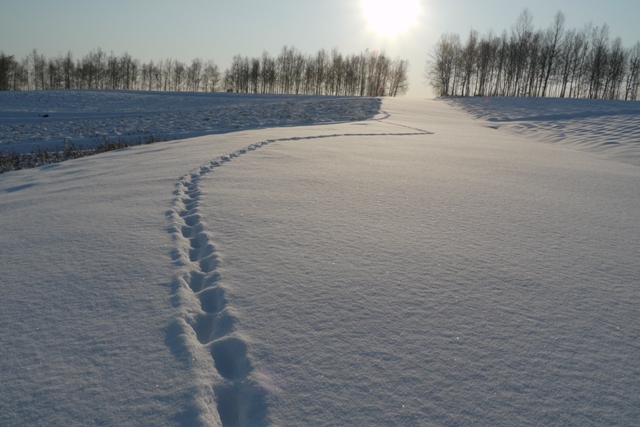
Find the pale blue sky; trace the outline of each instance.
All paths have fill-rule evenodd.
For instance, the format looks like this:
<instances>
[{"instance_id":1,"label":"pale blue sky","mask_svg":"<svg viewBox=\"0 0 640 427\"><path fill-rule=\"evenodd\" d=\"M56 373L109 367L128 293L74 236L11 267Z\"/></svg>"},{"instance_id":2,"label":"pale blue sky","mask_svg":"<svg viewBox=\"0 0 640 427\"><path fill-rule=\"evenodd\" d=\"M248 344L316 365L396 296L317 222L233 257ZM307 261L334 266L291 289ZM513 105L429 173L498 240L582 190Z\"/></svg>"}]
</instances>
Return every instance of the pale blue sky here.
<instances>
[{"instance_id":1,"label":"pale blue sky","mask_svg":"<svg viewBox=\"0 0 640 427\"><path fill-rule=\"evenodd\" d=\"M293 46L305 53L314 53L321 48L329 49L336 47L344 54L358 53L367 48L371 50L385 50L388 55L410 60L410 97L432 96L430 90L424 85L422 74L429 51L443 32L455 32L465 38L472 27L482 34L491 28L497 33L509 30L525 6L533 13L535 28L547 28L558 9L566 14L568 28L581 28L591 21L595 27L608 23L611 37L621 36L627 48L640 41L640 0L581 1L557 0L522 1L518 0L490 0L486 1L456 0L443 1L421 0L422 13L416 25L393 40L376 34L368 27L359 0L325 0L321 1L289 0L258 1L254 0L221 1L209 0L101 0L0 0L0 50L22 59L34 48L49 58L70 50L78 58L99 47L118 55L125 52L143 61L173 58L189 63L193 58L212 59L224 70L230 63L233 55L258 56L265 50L276 56L284 45Z\"/></svg>"}]
</instances>

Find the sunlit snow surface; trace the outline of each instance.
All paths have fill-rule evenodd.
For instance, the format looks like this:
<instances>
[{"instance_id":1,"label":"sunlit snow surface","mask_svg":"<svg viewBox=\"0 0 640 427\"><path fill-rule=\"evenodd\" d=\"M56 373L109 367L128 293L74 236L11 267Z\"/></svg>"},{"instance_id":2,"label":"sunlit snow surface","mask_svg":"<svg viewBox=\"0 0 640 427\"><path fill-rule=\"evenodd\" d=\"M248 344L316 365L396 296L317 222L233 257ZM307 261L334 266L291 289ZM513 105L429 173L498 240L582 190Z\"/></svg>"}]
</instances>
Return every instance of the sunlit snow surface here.
<instances>
[{"instance_id":1,"label":"sunlit snow surface","mask_svg":"<svg viewBox=\"0 0 640 427\"><path fill-rule=\"evenodd\" d=\"M613 156L547 140L548 134L526 137L451 108L447 101L389 99L373 119L348 123L251 130L132 148L50 166L0 175L0 284L3 294L0 316L0 425L232 425L563 426L636 425L640 412L640 246L640 168ZM531 100L514 101L518 114L504 110L489 117L523 117ZM362 100L361 111L370 111L370 101ZM335 122L350 121L334 113Z\"/></svg>"}]
</instances>

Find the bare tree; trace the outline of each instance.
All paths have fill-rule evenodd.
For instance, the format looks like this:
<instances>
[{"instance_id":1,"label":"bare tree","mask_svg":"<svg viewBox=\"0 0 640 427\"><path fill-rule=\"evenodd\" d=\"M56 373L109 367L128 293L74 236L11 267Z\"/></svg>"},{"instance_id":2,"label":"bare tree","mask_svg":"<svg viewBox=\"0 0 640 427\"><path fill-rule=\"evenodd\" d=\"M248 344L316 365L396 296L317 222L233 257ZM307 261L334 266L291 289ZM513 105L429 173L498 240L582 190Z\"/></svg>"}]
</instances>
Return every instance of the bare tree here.
<instances>
[{"instance_id":1,"label":"bare tree","mask_svg":"<svg viewBox=\"0 0 640 427\"><path fill-rule=\"evenodd\" d=\"M549 79L557 57L562 47L561 45L563 40L565 16L561 11L558 11L554 17L554 20L546 35L547 43L545 52L546 66L546 71L544 77L544 83L541 96L545 97L547 90Z\"/></svg>"},{"instance_id":2,"label":"bare tree","mask_svg":"<svg viewBox=\"0 0 640 427\"><path fill-rule=\"evenodd\" d=\"M460 43L459 36L454 34L443 34L430 54L430 58L427 62L425 77L428 82L434 89L439 96L454 95L453 86L453 79L456 63L456 58L460 49Z\"/></svg>"},{"instance_id":3,"label":"bare tree","mask_svg":"<svg viewBox=\"0 0 640 427\"><path fill-rule=\"evenodd\" d=\"M328 57L327 53L325 49L321 49L317 54L315 60L315 65L314 63L316 81L315 82L315 94L319 95L323 94L323 86L325 79L325 74L328 61Z\"/></svg>"},{"instance_id":4,"label":"bare tree","mask_svg":"<svg viewBox=\"0 0 640 427\"><path fill-rule=\"evenodd\" d=\"M250 92L254 93L258 93L259 89L260 73L260 58L251 58L249 81L250 79Z\"/></svg>"},{"instance_id":5,"label":"bare tree","mask_svg":"<svg viewBox=\"0 0 640 427\"><path fill-rule=\"evenodd\" d=\"M202 68L202 60L198 58L192 60L192 63L187 72L187 87L189 91L195 92L199 91L200 86L202 77L201 78Z\"/></svg>"},{"instance_id":6,"label":"bare tree","mask_svg":"<svg viewBox=\"0 0 640 427\"><path fill-rule=\"evenodd\" d=\"M388 95L394 97L399 95L403 95L407 92L408 88L408 76L409 62L406 60L395 60L392 65L389 82L389 90Z\"/></svg>"},{"instance_id":7,"label":"bare tree","mask_svg":"<svg viewBox=\"0 0 640 427\"><path fill-rule=\"evenodd\" d=\"M605 78L605 86L603 90L603 97L609 99L618 99L620 95L628 58L628 54L624 49L622 45L622 40L618 37L613 42L609 50L608 61L608 71Z\"/></svg>"},{"instance_id":8,"label":"bare tree","mask_svg":"<svg viewBox=\"0 0 640 427\"><path fill-rule=\"evenodd\" d=\"M589 98L599 98L601 89L604 87L604 82L608 69L608 53L609 29L606 23L602 28L598 29L597 26L592 33L592 46L591 57L589 63L590 69L589 94Z\"/></svg>"},{"instance_id":9,"label":"bare tree","mask_svg":"<svg viewBox=\"0 0 640 427\"><path fill-rule=\"evenodd\" d=\"M0 50L0 90L6 91L7 90L11 90L15 71L18 65L13 56L7 56L2 52Z\"/></svg>"},{"instance_id":10,"label":"bare tree","mask_svg":"<svg viewBox=\"0 0 640 427\"><path fill-rule=\"evenodd\" d=\"M560 97L564 99L569 80L571 76L575 61L575 57L577 56L580 49L579 43L581 42L580 38L574 30L571 30L566 33L563 45L559 55L559 60L561 64L559 68L560 92Z\"/></svg>"},{"instance_id":11,"label":"bare tree","mask_svg":"<svg viewBox=\"0 0 640 427\"><path fill-rule=\"evenodd\" d=\"M32 76L33 86L35 90L43 90L47 88L45 86L46 82L46 60L44 55L39 55L34 48L30 55L30 61L32 68Z\"/></svg>"},{"instance_id":12,"label":"bare tree","mask_svg":"<svg viewBox=\"0 0 640 427\"><path fill-rule=\"evenodd\" d=\"M635 46L628 51L628 64L624 100L637 100L639 96L640 84L640 42L637 42Z\"/></svg>"},{"instance_id":13,"label":"bare tree","mask_svg":"<svg viewBox=\"0 0 640 427\"><path fill-rule=\"evenodd\" d=\"M221 78L218 66L211 60L206 63L204 67L203 80L203 90L210 92L214 92L217 90L217 86Z\"/></svg>"},{"instance_id":14,"label":"bare tree","mask_svg":"<svg viewBox=\"0 0 640 427\"><path fill-rule=\"evenodd\" d=\"M173 77L172 75L173 83L173 91L182 91L183 89L186 71L185 64L179 61L174 60L173 71Z\"/></svg>"},{"instance_id":15,"label":"bare tree","mask_svg":"<svg viewBox=\"0 0 640 427\"><path fill-rule=\"evenodd\" d=\"M270 55L267 51L263 51L261 59L261 77L262 93L271 93L275 90L276 78L276 68L275 61Z\"/></svg>"},{"instance_id":16,"label":"bare tree","mask_svg":"<svg viewBox=\"0 0 640 427\"><path fill-rule=\"evenodd\" d=\"M591 29L590 25L584 27L582 32L578 33L574 49L576 52L572 69L571 85L570 86L569 97L581 97L581 87L586 67L588 54L590 49L589 36Z\"/></svg>"},{"instance_id":17,"label":"bare tree","mask_svg":"<svg viewBox=\"0 0 640 427\"><path fill-rule=\"evenodd\" d=\"M478 32L474 30L470 30L466 45L461 51L460 60L460 65L462 72L462 96L469 96L470 93L471 81L475 73L476 57L477 54L476 49L478 38Z\"/></svg>"},{"instance_id":18,"label":"bare tree","mask_svg":"<svg viewBox=\"0 0 640 427\"><path fill-rule=\"evenodd\" d=\"M64 59L60 56L59 57L50 59L48 61L48 88L52 90L58 90L63 88L64 81L63 74L63 63Z\"/></svg>"}]
</instances>

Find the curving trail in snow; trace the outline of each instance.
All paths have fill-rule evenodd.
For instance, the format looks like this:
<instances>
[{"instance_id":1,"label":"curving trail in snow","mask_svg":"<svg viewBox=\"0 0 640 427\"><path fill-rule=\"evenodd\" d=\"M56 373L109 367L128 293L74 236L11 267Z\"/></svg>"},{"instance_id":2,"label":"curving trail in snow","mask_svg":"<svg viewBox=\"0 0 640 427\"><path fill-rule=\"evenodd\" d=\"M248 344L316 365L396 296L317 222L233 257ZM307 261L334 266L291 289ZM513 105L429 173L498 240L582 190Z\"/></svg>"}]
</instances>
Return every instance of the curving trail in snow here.
<instances>
[{"instance_id":1,"label":"curving trail in snow","mask_svg":"<svg viewBox=\"0 0 640 427\"><path fill-rule=\"evenodd\" d=\"M330 138L404 136L432 135L433 133L419 128L385 121L391 116L382 110L384 117L373 120L410 130L413 132L379 133L347 133L271 139L255 143L229 154L217 157L181 177L175 185L173 207L167 214L171 224L168 231L171 235L175 246L172 251L173 264L178 267L178 272L173 281L182 316L168 331L168 342L175 343L176 338L184 336L184 344L193 360L197 359L200 366L213 365L215 374L210 378L205 378L200 394L199 419L204 425L214 425L218 422L224 427L265 425L267 408L264 399L266 392L251 376L253 368L248 352L248 341L235 327L236 319L225 297L227 290L221 277L217 270L219 259L213 236L214 231L209 229L199 209L203 194L200 184L211 172L236 158L276 142L295 142L307 140ZM201 374L206 377L206 371Z\"/></svg>"}]
</instances>

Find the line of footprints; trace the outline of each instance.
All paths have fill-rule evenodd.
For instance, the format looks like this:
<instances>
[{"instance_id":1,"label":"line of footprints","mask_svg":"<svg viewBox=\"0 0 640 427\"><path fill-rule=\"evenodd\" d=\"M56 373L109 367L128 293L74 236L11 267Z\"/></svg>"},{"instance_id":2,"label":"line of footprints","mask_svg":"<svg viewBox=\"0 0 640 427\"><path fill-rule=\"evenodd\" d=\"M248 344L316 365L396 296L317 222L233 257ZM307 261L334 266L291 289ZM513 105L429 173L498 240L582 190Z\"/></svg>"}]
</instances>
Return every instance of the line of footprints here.
<instances>
[{"instance_id":1,"label":"line of footprints","mask_svg":"<svg viewBox=\"0 0 640 427\"><path fill-rule=\"evenodd\" d=\"M245 342L233 335L235 318L229 312L224 289L218 285L219 276L216 270L219 262L215 248L205 230L199 210L199 202L201 195L200 182L205 175L232 159L276 141L294 141L320 138L431 134L430 132L408 126L388 123L416 131L411 133L384 133L336 134L266 140L218 158L181 177L176 186L172 215L174 224L170 231L176 234L177 241L184 243L174 250L173 260L177 265L189 267L183 278L200 303L200 309L197 314L187 319L194 331L199 343L209 351L218 374L225 380L223 384L214 386L218 413L223 427L259 426L264 424L265 416L264 394L247 379L252 370Z\"/></svg>"},{"instance_id":2,"label":"line of footprints","mask_svg":"<svg viewBox=\"0 0 640 427\"><path fill-rule=\"evenodd\" d=\"M218 285L219 276L216 270L219 262L215 248L205 231L199 211L199 202L201 194L199 184L203 176L232 159L274 141L270 140L255 144L246 148L213 160L195 171L183 176L176 185L173 211L178 215L173 231L189 243L174 252L174 262L179 265L188 267L188 271L183 278L200 303L201 312L188 320L195 333L199 343L207 349L211 355L217 372L225 380L223 384L214 387L219 417L224 427L243 426L261 424L257 418L262 414L262 393L247 380L252 368L247 352L247 346L243 341L232 334L235 319L229 312L224 289Z\"/></svg>"}]
</instances>

